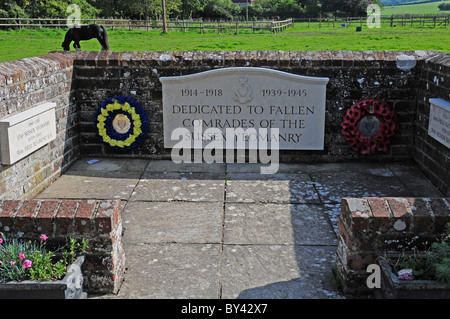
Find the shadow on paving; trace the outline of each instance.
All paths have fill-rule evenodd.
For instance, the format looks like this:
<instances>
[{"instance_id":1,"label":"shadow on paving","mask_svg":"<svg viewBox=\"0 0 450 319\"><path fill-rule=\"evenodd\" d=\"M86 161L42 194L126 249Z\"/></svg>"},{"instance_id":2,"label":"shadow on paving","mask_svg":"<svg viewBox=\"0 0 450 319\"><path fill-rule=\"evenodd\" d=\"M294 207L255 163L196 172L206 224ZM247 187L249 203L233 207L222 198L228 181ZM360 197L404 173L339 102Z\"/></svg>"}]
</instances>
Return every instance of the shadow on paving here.
<instances>
[{"instance_id":1,"label":"shadow on paving","mask_svg":"<svg viewBox=\"0 0 450 319\"><path fill-rule=\"evenodd\" d=\"M89 165L86 158L77 162L49 188L40 194L37 198L120 198L123 203L124 246L126 258L125 279L118 295L96 296L100 298L219 298L227 299L242 298L314 298L331 299L342 298L337 290L332 273L337 243L336 236L341 197L390 196L431 197L442 196L413 163L369 164L344 163L334 164L281 164L278 173L273 175L261 175L259 164L175 164L170 161L157 161L101 158L99 163Z\"/></svg>"},{"instance_id":2,"label":"shadow on paving","mask_svg":"<svg viewBox=\"0 0 450 319\"><path fill-rule=\"evenodd\" d=\"M284 249L291 249L295 254L280 254L278 263L270 269L262 267L261 272L268 284L243 290L237 298L320 298L327 299L344 298L338 294L332 272L334 265L336 247L337 223L341 208L340 203L342 197L381 197L385 196L396 197L434 197L442 195L426 178L413 163L402 163L380 164L371 163L363 164L351 163L329 164L301 164L281 166L277 178L289 183L290 197L287 201L290 208L290 220L293 246L284 246ZM261 196L261 189L279 191L279 184L266 182L261 185L256 184L255 189L248 190L254 200L260 198L281 203L286 199L279 196ZM277 275L284 272L286 277L293 276L290 280L276 280ZM286 229L277 229L279 236L286 233ZM261 227L259 234L255 232L251 236L260 236L265 227ZM251 187L251 178L247 178L248 183L240 186ZM226 190L233 195L233 188ZM263 214L270 212L269 208Z\"/></svg>"}]
</instances>

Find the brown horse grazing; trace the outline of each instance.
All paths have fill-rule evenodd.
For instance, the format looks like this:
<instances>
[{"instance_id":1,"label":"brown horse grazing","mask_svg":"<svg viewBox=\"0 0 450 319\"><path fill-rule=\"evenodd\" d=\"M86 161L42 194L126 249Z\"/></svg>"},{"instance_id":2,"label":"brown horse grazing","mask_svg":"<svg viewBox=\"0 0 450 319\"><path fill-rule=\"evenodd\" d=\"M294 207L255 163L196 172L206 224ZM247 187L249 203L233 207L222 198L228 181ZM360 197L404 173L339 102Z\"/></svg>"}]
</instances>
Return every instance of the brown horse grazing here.
<instances>
[{"instance_id":1,"label":"brown horse grazing","mask_svg":"<svg viewBox=\"0 0 450 319\"><path fill-rule=\"evenodd\" d=\"M107 33L105 27L94 24L86 25L79 27L74 27L69 29L66 33L64 41L62 44L63 49L66 51L70 51L70 44L73 40L74 42L73 46L77 51L81 51L80 40L89 40L93 38L96 38L102 46L102 50L109 50L109 45Z\"/></svg>"}]
</instances>

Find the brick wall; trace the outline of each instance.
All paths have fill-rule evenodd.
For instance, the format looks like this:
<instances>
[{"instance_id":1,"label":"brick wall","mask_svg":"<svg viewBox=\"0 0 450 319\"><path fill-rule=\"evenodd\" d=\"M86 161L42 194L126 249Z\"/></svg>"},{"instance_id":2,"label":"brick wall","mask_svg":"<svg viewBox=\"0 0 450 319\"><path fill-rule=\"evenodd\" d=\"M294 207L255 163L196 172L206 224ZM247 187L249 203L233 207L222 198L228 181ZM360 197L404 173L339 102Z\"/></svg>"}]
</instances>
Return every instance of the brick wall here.
<instances>
[{"instance_id":1,"label":"brick wall","mask_svg":"<svg viewBox=\"0 0 450 319\"><path fill-rule=\"evenodd\" d=\"M30 199L56 179L73 161L79 157L78 120L76 113L76 104L74 99L73 72L73 59L57 53L52 53L42 56L27 58L15 61L0 63L0 118L19 113L44 102L56 102L56 117L57 135L55 140L30 155L11 165L0 165L0 199Z\"/></svg>"},{"instance_id":2,"label":"brick wall","mask_svg":"<svg viewBox=\"0 0 450 319\"><path fill-rule=\"evenodd\" d=\"M58 177L80 154L88 156L123 156L170 159L170 151L163 148L162 92L159 77L192 74L216 68L246 66L270 68L295 74L310 76L328 77L326 104L325 147L323 151L280 151L281 160L295 162L333 162L354 160L373 161L414 159L431 179L445 194L449 194L449 150L427 135L429 98L449 99L449 54L432 51L408 51L404 52L382 51L321 51L317 52L297 51L237 51L233 52L217 51L125 52L72 52L53 52L47 55L0 63L0 118L25 110L41 102L52 101L57 103L57 136L56 140L11 166L0 165L0 199L26 199L31 198ZM380 98L391 104L397 114L400 128L387 152L368 156L353 152L342 137L340 124L347 108L364 98ZM115 95L126 95L134 98L145 108L150 121L150 131L147 139L139 148L124 154L113 153L97 140L93 123L93 113L102 101ZM405 66L400 57L407 55L417 60L412 66Z\"/></svg>"},{"instance_id":3,"label":"brick wall","mask_svg":"<svg viewBox=\"0 0 450 319\"><path fill-rule=\"evenodd\" d=\"M115 95L125 95L136 99L145 109L150 119L150 128L149 137L142 146L121 156L128 156L158 158L169 158L170 152L163 148L162 93L159 77L185 75L210 70L216 68L247 66L271 68L295 74L310 76L329 77L326 96L326 122L325 147L323 151L280 151L282 161L326 161L410 159L414 142L413 125L416 109L416 90L418 71L418 64L410 69L399 66L398 57L402 55L408 55L420 62L435 52L422 51L394 52L387 51L381 52L365 51L361 52L341 51L302 52L262 51L243 52L208 51L182 52L92 52L64 53L74 59L74 69L76 81L76 99L80 116L80 146L82 154L96 156L119 155L113 154L97 140L93 123L93 113L102 101ZM343 138L340 124L347 108L356 102L366 98L380 98L391 104L398 115L400 129L387 153L370 156L361 155L352 151Z\"/></svg>"},{"instance_id":4,"label":"brick wall","mask_svg":"<svg viewBox=\"0 0 450 319\"><path fill-rule=\"evenodd\" d=\"M66 243L67 236L80 240L84 238L88 241L89 246L82 269L85 279L84 283L90 294L101 293L117 293L120 287L124 270L125 258L122 241L121 200L5 200L0 202L0 232L10 239L19 238L26 240L39 240L40 235L44 234L48 236L46 244L48 248L57 247Z\"/></svg>"},{"instance_id":5,"label":"brick wall","mask_svg":"<svg viewBox=\"0 0 450 319\"><path fill-rule=\"evenodd\" d=\"M345 293L356 294L373 293L371 289L367 288L366 281L369 275L366 270L369 264L375 264L378 256L386 252L412 251L414 247L423 250L443 234L445 225L450 219L450 198L343 198L341 206L342 211L338 221L339 232L336 259L336 265Z\"/></svg>"},{"instance_id":6,"label":"brick wall","mask_svg":"<svg viewBox=\"0 0 450 319\"><path fill-rule=\"evenodd\" d=\"M430 107L429 98L440 98L444 100L450 101L450 53L442 54L435 54L421 62L418 82L417 105L417 112L414 124L414 132L415 139L413 157L420 167L433 183L437 185L446 196L450 196L450 149L433 138L428 135L428 128Z\"/></svg>"}]
</instances>

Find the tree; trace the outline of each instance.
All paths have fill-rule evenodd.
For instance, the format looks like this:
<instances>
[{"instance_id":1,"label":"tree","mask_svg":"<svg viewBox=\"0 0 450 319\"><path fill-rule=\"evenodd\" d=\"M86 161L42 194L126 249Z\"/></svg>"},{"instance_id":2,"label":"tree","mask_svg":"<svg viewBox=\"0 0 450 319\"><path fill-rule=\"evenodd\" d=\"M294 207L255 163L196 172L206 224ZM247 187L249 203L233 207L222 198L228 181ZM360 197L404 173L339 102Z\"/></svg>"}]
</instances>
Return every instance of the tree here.
<instances>
[{"instance_id":1,"label":"tree","mask_svg":"<svg viewBox=\"0 0 450 319\"><path fill-rule=\"evenodd\" d=\"M128 1L120 0L118 6L118 11L120 12L120 16L124 18L137 19L162 19L162 0L126 0ZM166 14L168 16L173 12L178 12L179 0L165 0Z\"/></svg>"},{"instance_id":2,"label":"tree","mask_svg":"<svg viewBox=\"0 0 450 319\"><path fill-rule=\"evenodd\" d=\"M208 1L203 10L203 16L212 19L231 19L235 16L239 14L240 10L239 6L235 4L230 0L208 0Z\"/></svg>"},{"instance_id":3,"label":"tree","mask_svg":"<svg viewBox=\"0 0 450 319\"><path fill-rule=\"evenodd\" d=\"M367 7L371 4L376 4L381 7L384 5L378 0L342 0L338 2L334 0L320 0L322 7L322 13L330 13L336 15L364 16L368 15L367 14Z\"/></svg>"},{"instance_id":4,"label":"tree","mask_svg":"<svg viewBox=\"0 0 450 319\"><path fill-rule=\"evenodd\" d=\"M162 0L162 8L163 24L163 33L167 33L167 31L168 33L167 28L166 11L165 0Z\"/></svg>"},{"instance_id":5,"label":"tree","mask_svg":"<svg viewBox=\"0 0 450 319\"><path fill-rule=\"evenodd\" d=\"M180 8L182 19L188 19L193 17L194 16L201 15L205 6L206 6L207 2L208 1L202 0L180 0L181 3Z\"/></svg>"},{"instance_id":6,"label":"tree","mask_svg":"<svg viewBox=\"0 0 450 319\"><path fill-rule=\"evenodd\" d=\"M450 9L450 3L443 3L438 6L439 10L444 11L449 11Z\"/></svg>"},{"instance_id":7,"label":"tree","mask_svg":"<svg viewBox=\"0 0 450 319\"><path fill-rule=\"evenodd\" d=\"M299 5L305 10L303 12L306 17L317 17L321 13L322 9L321 10L322 5L319 0L300 0L298 1ZM335 1L338 2L339 4L339 1Z\"/></svg>"},{"instance_id":8,"label":"tree","mask_svg":"<svg viewBox=\"0 0 450 319\"><path fill-rule=\"evenodd\" d=\"M264 8L258 3L255 4L246 6L245 6L241 8L240 16L245 17L249 19L260 19L264 17Z\"/></svg>"},{"instance_id":9,"label":"tree","mask_svg":"<svg viewBox=\"0 0 450 319\"><path fill-rule=\"evenodd\" d=\"M32 18L63 18L68 16L67 9L70 4L78 5L81 9L81 18L95 18L100 12L100 10L96 8L87 0L48 0L44 1L15 1L23 3L23 7L28 16Z\"/></svg>"},{"instance_id":10,"label":"tree","mask_svg":"<svg viewBox=\"0 0 450 319\"><path fill-rule=\"evenodd\" d=\"M280 16L280 18L284 19L292 17L299 17L303 16L304 10L304 9L297 4L294 0L282 0L277 3L275 7L277 17L278 16Z\"/></svg>"},{"instance_id":11,"label":"tree","mask_svg":"<svg viewBox=\"0 0 450 319\"><path fill-rule=\"evenodd\" d=\"M103 17L109 18L113 17L117 18L122 16L120 3L119 0L96 0L95 3L96 9L97 7L100 11L100 15Z\"/></svg>"},{"instance_id":12,"label":"tree","mask_svg":"<svg viewBox=\"0 0 450 319\"><path fill-rule=\"evenodd\" d=\"M23 8L25 3L25 1L4 0L0 2L0 17L5 18L24 18L29 17Z\"/></svg>"}]
</instances>

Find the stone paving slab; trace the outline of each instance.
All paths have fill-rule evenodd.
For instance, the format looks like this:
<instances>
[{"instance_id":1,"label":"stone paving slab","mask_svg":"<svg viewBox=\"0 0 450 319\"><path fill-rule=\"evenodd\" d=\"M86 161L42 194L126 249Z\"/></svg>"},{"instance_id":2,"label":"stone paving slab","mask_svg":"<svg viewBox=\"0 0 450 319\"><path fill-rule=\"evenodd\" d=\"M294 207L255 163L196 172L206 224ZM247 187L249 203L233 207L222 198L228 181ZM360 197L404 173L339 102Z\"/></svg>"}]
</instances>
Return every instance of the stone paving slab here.
<instances>
[{"instance_id":1,"label":"stone paving slab","mask_svg":"<svg viewBox=\"0 0 450 319\"><path fill-rule=\"evenodd\" d=\"M321 203L308 174L285 174L281 173L274 175L264 175L257 173L229 173L227 176L227 182L226 203L236 202L251 203Z\"/></svg>"},{"instance_id":2,"label":"stone paving slab","mask_svg":"<svg viewBox=\"0 0 450 319\"><path fill-rule=\"evenodd\" d=\"M338 171L310 173L315 187L319 194L321 202L326 203L340 203L342 197L374 197L391 196L393 197L414 196L399 179L389 170L374 171L361 172L357 171Z\"/></svg>"},{"instance_id":3,"label":"stone paving slab","mask_svg":"<svg viewBox=\"0 0 450 319\"><path fill-rule=\"evenodd\" d=\"M141 173L137 172L113 171L70 171L63 175L59 178L36 198L40 199L51 199L55 198L68 199L115 199L128 200L139 181Z\"/></svg>"},{"instance_id":4,"label":"stone paving slab","mask_svg":"<svg viewBox=\"0 0 450 319\"><path fill-rule=\"evenodd\" d=\"M224 244L281 244L314 245L337 245L336 236L328 218L324 212L324 208L318 205L292 204L287 205L283 204L228 204L225 208Z\"/></svg>"},{"instance_id":5,"label":"stone paving slab","mask_svg":"<svg viewBox=\"0 0 450 319\"><path fill-rule=\"evenodd\" d=\"M401 162L397 163L390 163L386 165L406 187L409 190L410 196L417 197L442 197L443 195L426 177L415 165L409 162Z\"/></svg>"},{"instance_id":6,"label":"stone paving slab","mask_svg":"<svg viewBox=\"0 0 450 319\"><path fill-rule=\"evenodd\" d=\"M132 298L136 299L140 298L177 299L183 298L196 299L218 299L220 292L220 273L219 269L220 257L220 245L216 244L131 244L125 240L124 247L127 258L127 262L124 282L117 296L111 297L127 299Z\"/></svg>"},{"instance_id":7,"label":"stone paving slab","mask_svg":"<svg viewBox=\"0 0 450 319\"><path fill-rule=\"evenodd\" d=\"M231 163L226 166L227 173L256 173L261 174L261 167L266 167L270 164L250 163ZM279 163L277 174L299 174L307 172L307 164L291 163Z\"/></svg>"},{"instance_id":8,"label":"stone paving slab","mask_svg":"<svg viewBox=\"0 0 450 319\"><path fill-rule=\"evenodd\" d=\"M174 172L152 173L148 172L143 175L136 188L131 200L136 201L223 201L225 174L221 175L205 173L184 173Z\"/></svg>"},{"instance_id":9,"label":"stone paving slab","mask_svg":"<svg viewBox=\"0 0 450 319\"><path fill-rule=\"evenodd\" d=\"M224 250L222 284L222 298L226 299L235 298L253 299L254 298L269 299L332 298L330 299L341 298L337 292L336 288L331 284L332 278L331 270L333 266L335 251L333 247L286 245L225 245Z\"/></svg>"},{"instance_id":10,"label":"stone paving slab","mask_svg":"<svg viewBox=\"0 0 450 319\"><path fill-rule=\"evenodd\" d=\"M210 164L200 163L181 163L177 164L171 161L167 160L153 160L149 162L145 172L154 172L158 173L167 172L183 172L202 173L219 174L224 175L227 168L227 164L223 163L214 163Z\"/></svg>"},{"instance_id":11,"label":"stone paving slab","mask_svg":"<svg viewBox=\"0 0 450 319\"><path fill-rule=\"evenodd\" d=\"M153 202L131 201L126 204L122 214L123 226L125 230L125 237L129 244L147 243L213 243L220 244L222 233L222 218L223 204L220 202L202 203L186 202Z\"/></svg>"}]
</instances>

